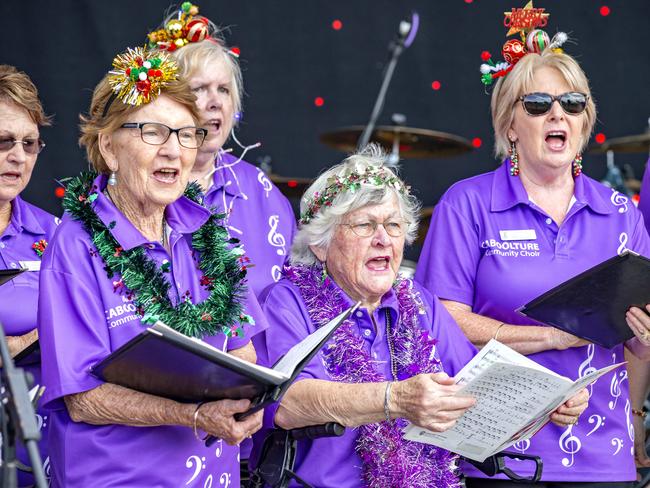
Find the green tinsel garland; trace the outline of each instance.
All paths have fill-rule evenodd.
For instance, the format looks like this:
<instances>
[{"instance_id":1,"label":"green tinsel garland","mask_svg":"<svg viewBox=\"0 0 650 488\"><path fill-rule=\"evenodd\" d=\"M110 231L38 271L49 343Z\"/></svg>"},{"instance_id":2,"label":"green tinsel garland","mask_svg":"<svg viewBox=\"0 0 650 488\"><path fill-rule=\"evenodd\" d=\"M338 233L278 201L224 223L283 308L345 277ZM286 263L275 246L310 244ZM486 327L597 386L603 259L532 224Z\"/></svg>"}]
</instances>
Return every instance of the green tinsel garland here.
<instances>
[{"instance_id":1,"label":"green tinsel garland","mask_svg":"<svg viewBox=\"0 0 650 488\"><path fill-rule=\"evenodd\" d=\"M239 323L255 324L253 318L243 313L241 302L246 291L245 282L246 271L240 267L238 260L242 253L241 248L232 246L239 241L229 238L226 229L217 223L224 215L212 215L208 221L192 235L192 247L200 256L199 268L205 273L200 282L210 291L209 297L201 303L193 304L190 297L183 297L177 305L173 306L168 296L170 285L155 262L148 258L143 248L139 247L126 251L122 249L109 230L114 227L115 222L111 222L108 227L99 219L93 208L99 189L93 183L97 175L92 172L84 172L68 182L63 202L64 210L68 211L74 219L80 221L90 236L105 264L105 269L110 280L116 274L121 275L122 284L134 294L134 301L144 323L150 324L159 320L185 335L196 337L222 332L228 336L243 334ZM197 203L201 203L202 194L199 185L189 184L184 195Z\"/></svg>"}]
</instances>

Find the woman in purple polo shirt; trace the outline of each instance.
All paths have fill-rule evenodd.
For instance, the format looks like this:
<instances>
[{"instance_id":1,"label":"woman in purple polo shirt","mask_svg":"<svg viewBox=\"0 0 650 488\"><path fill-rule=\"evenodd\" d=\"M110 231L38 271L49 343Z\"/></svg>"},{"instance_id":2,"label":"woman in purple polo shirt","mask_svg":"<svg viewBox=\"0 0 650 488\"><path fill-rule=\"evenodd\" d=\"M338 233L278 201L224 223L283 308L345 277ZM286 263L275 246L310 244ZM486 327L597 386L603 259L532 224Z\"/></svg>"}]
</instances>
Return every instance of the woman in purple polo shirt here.
<instances>
[{"instance_id":1,"label":"woman in purple polo shirt","mask_svg":"<svg viewBox=\"0 0 650 488\"><path fill-rule=\"evenodd\" d=\"M200 193L195 185L186 187L197 150L205 136L205 129L197 128L200 118L188 83L177 79L177 65L162 53L153 54L137 48L115 58L111 72L96 86L88 116L83 117L81 142L96 173L86 173L68 182L64 204L66 215L44 258L38 314L46 390L44 401L50 412L51 484L56 487L118 487L239 486L238 443L261 426L261 413L236 422L233 414L246 410L250 402L225 400L200 404L182 404L101 381L90 374L91 367L158 319L177 329L248 360L256 360L247 328L257 320L256 328L263 328L261 314L254 296L246 291L240 250L232 247L216 216L199 204ZM216 445L205 447L200 430L220 438Z\"/></svg>"},{"instance_id":2,"label":"woman in purple polo shirt","mask_svg":"<svg viewBox=\"0 0 650 488\"><path fill-rule=\"evenodd\" d=\"M596 110L585 74L574 59L552 45L540 54L527 54L507 70L494 87L491 103L497 155L506 159L498 170L462 181L452 186L437 204L415 277L431 292L437 294L473 344L480 348L494 337L553 371L575 379L592 370L625 360L623 345L608 350L551 327L541 326L517 313L516 309L548 289L628 248L646 256L650 254L650 242L639 212L627 197L606 187L581 173L581 151L586 146L596 118ZM589 407L579 425L548 425L532 439L515 445L516 451L541 456L544 464L542 480L549 486L599 483L599 486L624 486L635 479L631 402L628 393L628 372L618 369L591 386ZM468 487L510 485L504 481L479 479L482 474L467 466Z\"/></svg>"},{"instance_id":3,"label":"woman in purple polo shirt","mask_svg":"<svg viewBox=\"0 0 650 488\"><path fill-rule=\"evenodd\" d=\"M374 148L352 156L322 174L307 191L301 204L301 224L292 249L291 266L286 268L282 280L266 289L261 300L270 325L263 335L266 345L259 348L260 360L272 364L294 344L358 300L362 302L360 310L335 332L332 340L298 377L278 406L266 410L265 427L277 426L288 429L334 421L350 427L342 437L302 441L298 445L296 474L313 486L346 488L375 487L445 488L458 486L455 456L444 450L403 439L401 429L410 422L435 431L446 431L475 402L471 397L455 396L458 388L448 375L454 375L476 352L437 298L412 281L397 275L405 243L412 243L417 231L418 202L399 178L385 165L385 157ZM553 414L554 422L572 422L586 406L584 394L580 404Z\"/></svg>"},{"instance_id":4,"label":"woman in purple polo shirt","mask_svg":"<svg viewBox=\"0 0 650 488\"><path fill-rule=\"evenodd\" d=\"M204 205L214 208L218 212L227 214L227 229L231 237L238 238L252 266L248 272L248 282L257 295L268 285L278 280L289 251L295 230L295 216L291 205L264 172L242 159L234 156L223 147L231 136L239 144L234 135L234 128L241 117L242 109L243 80L236 50L230 49L214 24L199 14L199 8L186 1L178 12L173 12L164 22L162 28L148 35L152 47L169 51L179 64L183 78L187 80L196 96L201 126L208 129L207 137L198 151L190 179L199 183L205 192ZM187 34L181 42L173 42L171 27L181 25Z\"/></svg>"},{"instance_id":5,"label":"woman in purple polo shirt","mask_svg":"<svg viewBox=\"0 0 650 488\"><path fill-rule=\"evenodd\" d=\"M38 339L36 313L38 294L38 279L42 254L54 233L58 219L46 212L26 202L19 196L30 180L38 155L45 146L39 135L39 127L46 126L50 123L43 109L35 86L26 74L18 71L12 66L0 65L0 260L4 269L26 268L27 271L0 287L0 321L6 333L10 354L14 356ZM41 455L47 466L47 416L40 409L37 413L42 437L40 444ZM36 385L41 383L40 366L32 363L20 365L32 374ZM19 486L31 486L35 482L30 474L19 470ZM21 444L18 451L18 457L23 464L29 465L29 457Z\"/></svg>"}]
</instances>

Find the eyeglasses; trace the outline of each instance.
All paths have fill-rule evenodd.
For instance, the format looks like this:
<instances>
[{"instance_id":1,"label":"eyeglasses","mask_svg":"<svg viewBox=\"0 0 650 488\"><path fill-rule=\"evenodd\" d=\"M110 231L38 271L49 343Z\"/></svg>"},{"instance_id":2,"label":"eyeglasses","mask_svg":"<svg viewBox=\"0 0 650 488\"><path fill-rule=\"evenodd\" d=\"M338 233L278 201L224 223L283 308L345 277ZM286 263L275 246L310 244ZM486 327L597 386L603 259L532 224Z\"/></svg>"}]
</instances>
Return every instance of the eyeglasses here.
<instances>
[{"instance_id":1,"label":"eyeglasses","mask_svg":"<svg viewBox=\"0 0 650 488\"><path fill-rule=\"evenodd\" d=\"M34 155L40 153L46 145L41 139L33 139L19 140L9 137L0 138L0 152L6 152L12 149L15 144L19 143L23 145L23 148L26 153Z\"/></svg>"},{"instance_id":2,"label":"eyeglasses","mask_svg":"<svg viewBox=\"0 0 650 488\"><path fill-rule=\"evenodd\" d=\"M186 148L193 149L200 147L203 143L207 134L207 130L202 128L192 127L185 127L174 129L160 123L144 122L146 123L125 123L120 128L135 129L140 129L141 139L146 143L152 145L161 145L166 143L172 133L176 133L180 145Z\"/></svg>"},{"instance_id":3,"label":"eyeglasses","mask_svg":"<svg viewBox=\"0 0 650 488\"><path fill-rule=\"evenodd\" d=\"M353 233L360 237L369 237L375 234L375 233L379 225L383 226L387 234L392 237L399 237L405 234L409 222L405 221L387 221L380 223L372 221L362 222L354 224L338 224L340 225L349 227Z\"/></svg>"},{"instance_id":4,"label":"eyeglasses","mask_svg":"<svg viewBox=\"0 0 650 488\"><path fill-rule=\"evenodd\" d=\"M556 99L566 114L575 115L582 113L586 108L588 99L588 95L578 92L568 92L555 96L547 93L535 92L536 93L525 94L519 98L526 113L532 116L544 115L550 111L553 103Z\"/></svg>"}]
</instances>

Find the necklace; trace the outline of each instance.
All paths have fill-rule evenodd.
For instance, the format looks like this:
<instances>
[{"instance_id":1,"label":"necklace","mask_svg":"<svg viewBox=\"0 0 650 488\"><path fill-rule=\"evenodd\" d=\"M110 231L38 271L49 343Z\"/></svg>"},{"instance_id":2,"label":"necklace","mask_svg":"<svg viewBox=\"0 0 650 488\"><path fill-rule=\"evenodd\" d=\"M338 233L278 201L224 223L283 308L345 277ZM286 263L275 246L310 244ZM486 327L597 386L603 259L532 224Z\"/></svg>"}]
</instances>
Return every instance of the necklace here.
<instances>
[{"instance_id":1,"label":"necklace","mask_svg":"<svg viewBox=\"0 0 650 488\"><path fill-rule=\"evenodd\" d=\"M104 262L108 278L112 279L115 274L120 275L120 280L130 292L144 324L150 324L160 320L176 330L188 336L200 337L221 332L229 336L243 335L242 323L254 324L253 318L243 313L241 299L246 293L245 271L241 265L241 248L231 246L235 243L229 238L226 230L217 223L223 216L212 214L206 223L192 234L192 249L200 256L199 267L202 272L201 283L210 293L207 299L199 303L193 303L190 294L184 295L177 305L173 305L169 297L170 285L157 263L152 260L141 246L124 251L110 231L117 224L113 221L107 226L99 218L93 208L99 190L95 182L97 175L91 172L85 172L68 182L62 207L76 220L80 221ZM189 184L184 196L199 204L202 196L197 184Z\"/></svg>"},{"instance_id":2,"label":"necklace","mask_svg":"<svg viewBox=\"0 0 650 488\"><path fill-rule=\"evenodd\" d=\"M456 474L456 455L430 445L405 440L401 432L407 422L403 418L360 426L356 430L355 450L361 461L360 479L367 488L430 488L455 488L460 485ZM398 302L398 319L396 325L387 317L387 338L391 352L391 371L395 379L402 380L418 374L442 371L435 347L437 343L419 324L424 307L419 292L415 290L412 281L399 278L393 286ZM327 374L333 380L347 383L380 382L385 381L385 377L376 367L376 360L371 356L363 339L357 332L352 319L348 319L334 333L331 340L325 345L322 355ZM298 288L307 308L311 322L318 328L348 308L348 304L341 291L329 277L322 281L322 269L321 265L305 266L286 266L282 275Z\"/></svg>"}]
</instances>

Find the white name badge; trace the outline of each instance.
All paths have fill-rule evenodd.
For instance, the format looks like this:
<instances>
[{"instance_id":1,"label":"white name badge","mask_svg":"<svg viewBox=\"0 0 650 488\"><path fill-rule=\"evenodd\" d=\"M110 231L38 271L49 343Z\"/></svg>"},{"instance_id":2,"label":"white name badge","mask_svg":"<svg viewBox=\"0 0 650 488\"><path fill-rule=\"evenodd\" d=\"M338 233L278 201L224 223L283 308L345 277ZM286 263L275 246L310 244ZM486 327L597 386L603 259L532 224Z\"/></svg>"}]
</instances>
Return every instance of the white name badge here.
<instances>
[{"instance_id":1,"label":"white name badge","mask_svg":"<svg viewBox=\"0 0 650 488\"><path fill-rule=\"evenodd\" d=\"M19 261L21 268L25 268L29 271L40 271L41 263L40 259L35 261Z\"/></svg>"},{"instance_id":2,"label":"white name badge","mask_svg":"<svg viewBox=\"0 0 650 488\"><path fill-rule=\"evenodd\" d=\"M519 230L500 230L500 237L502 241L514 241L535 240L537 239L535 229L523 229Z\"/></svg>"}]
</instances>

